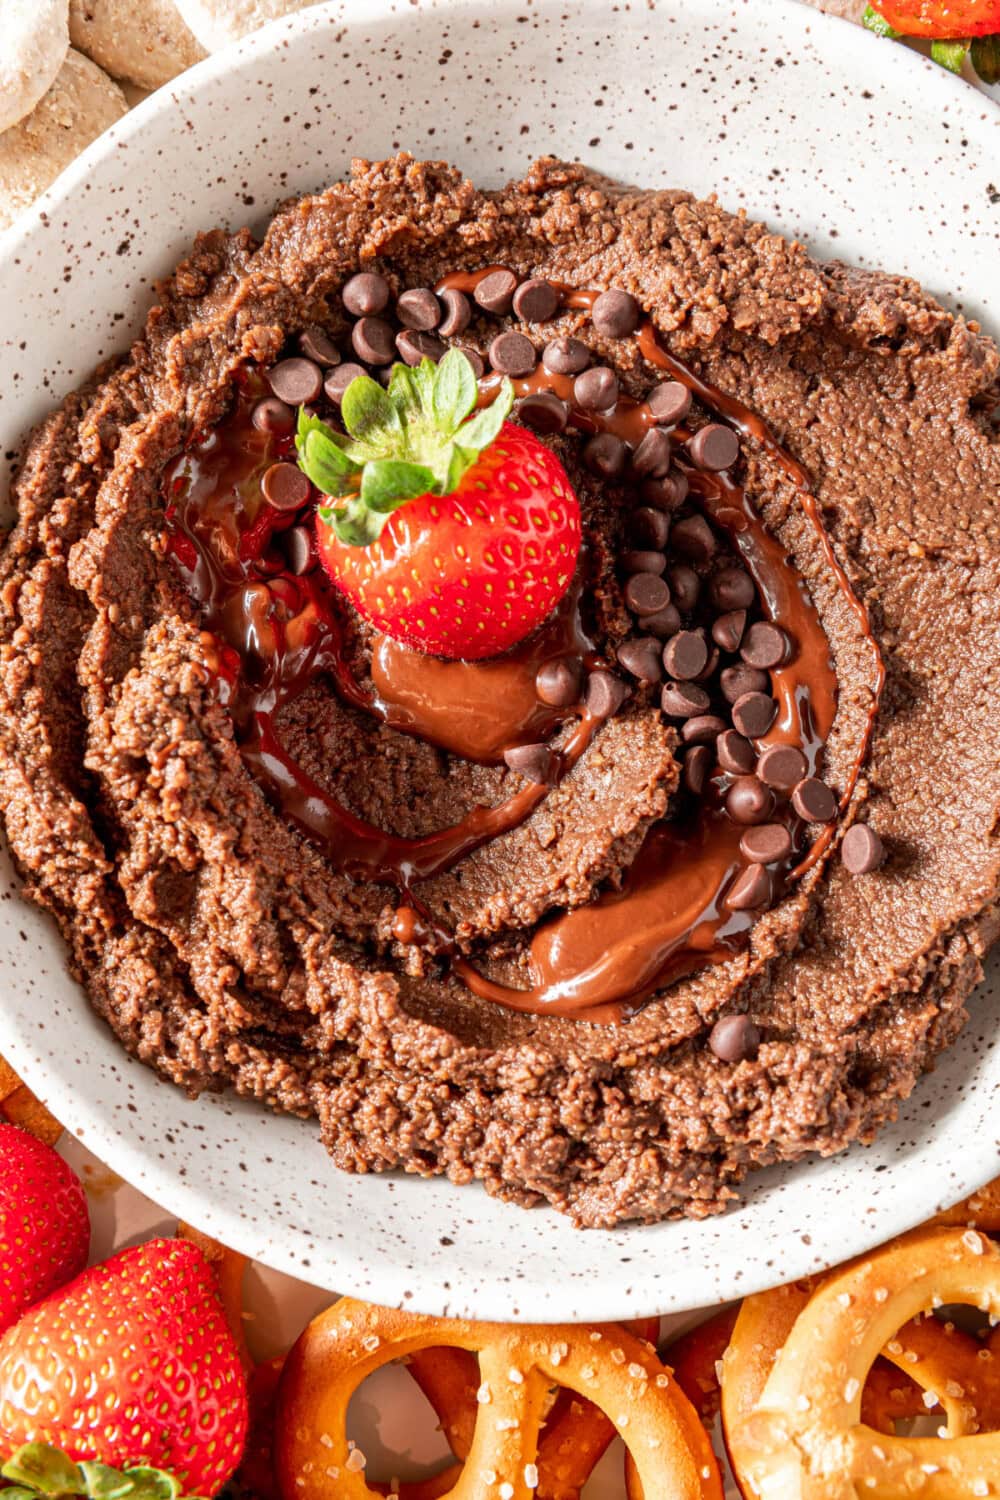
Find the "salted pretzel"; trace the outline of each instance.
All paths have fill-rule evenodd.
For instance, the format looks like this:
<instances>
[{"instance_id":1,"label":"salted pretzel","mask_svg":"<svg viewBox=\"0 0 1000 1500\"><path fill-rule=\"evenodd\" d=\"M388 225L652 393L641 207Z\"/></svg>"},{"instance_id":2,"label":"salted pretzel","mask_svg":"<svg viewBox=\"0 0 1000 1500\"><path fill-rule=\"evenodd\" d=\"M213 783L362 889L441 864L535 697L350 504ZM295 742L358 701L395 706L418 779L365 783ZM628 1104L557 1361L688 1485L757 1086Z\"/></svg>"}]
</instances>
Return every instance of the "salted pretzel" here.
<instances>
[{"instance_id":1,"label":"salted pretzel","mask_svg":"<svg viewBox=\"0 0 1000 1500\"><path fill-rule=\"evenodd\" d=\"M540 1438L554 1385L595 1404L611 1422L633 1456L645 1493L656 1500L722 1500L721 1477L707 1436L689 1402L648 1344L618 1326L522 1326L425 1318L344 1298L310 1324L287 1358L279 1392L275 1461L282 1500L371 1500L380 1494L364 1477L365 1459L348 1441L344 1424L351 1396L369 1375L390 1361L408 1359L425 1349L449 1346L478 1355L477 1415L464 1467L442 1494L450 1500L534 1500L539 1478Z\"/></svg>"},{"instance_id":2,"label":"salted pretzel","mask_svg":"<svg viewBox=\"0 0 1000 1500\"><path fill-rule=\"evenodd\" d=\"M826 1277L814 1292L791 1289L768 1309L756 1298L747 1299L748 1321L735 1329L736 1360L728 1353L723 1371L723 1412L730 1455L743 1493L776 1500L854 1500L870 1492L878 1500L901 1500L917 1492L927 1500L994 1494L1000 1481L1000 1433L978 1431L985 1415L976 1409L990 1380L994 1354L970 1341L966 1366L954 1362L965 1336L953 1329L943 1345L935 1325L917 1319L938 1305L966 1302L1000 1318L1000 1252L982 1232L970 1229L935 1227L918 1230ZM868 1374L881 1350L926 1393L925 1410L940 1405L944 1415L943 1437L902 1437L877 1431L862 1420L861 1399ZM771 1369L763 1352L758 1373L764 1380L754 1400L751 1380L729 1389L729 1371L739 1359L740 1338L751 1339L765 1317L773 1329L775 1316L783 1325Z\"/></svg>"},{"instance_id":3,"label":"salted pretzel","mask_svg":"<svg viewBox=\"0 0 1000 1500\"><path fill-rule=\"evenodd\" d=\"M1000 1176L952 1208L937 1215L930 1223L939 1226L962 1226L980 1229L989 1233L1000 1233Z\"/></svg>"},{"instance_id":4,"label":"salted pretzel","mask_svg":"<svg viewBox=\"0 0 1000 1500\"><path fill-rule=\"evenodd\" d=\"M46 1144L54 1145L62 1133L62 1127L4 1060L0 1057L0 1118L8 1123L21 1126Z\"/></svg>"}]
</instances>

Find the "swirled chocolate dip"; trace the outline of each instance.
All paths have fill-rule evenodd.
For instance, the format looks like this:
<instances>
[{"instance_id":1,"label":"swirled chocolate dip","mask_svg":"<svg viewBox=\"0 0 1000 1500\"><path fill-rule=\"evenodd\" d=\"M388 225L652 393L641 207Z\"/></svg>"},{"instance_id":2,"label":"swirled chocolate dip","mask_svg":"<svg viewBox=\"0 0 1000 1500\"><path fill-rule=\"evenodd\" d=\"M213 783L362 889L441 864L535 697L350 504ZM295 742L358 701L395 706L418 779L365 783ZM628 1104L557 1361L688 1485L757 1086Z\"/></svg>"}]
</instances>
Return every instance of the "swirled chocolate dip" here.
<instances>
[{"instance_id":1,"label":"swirled chocolate dip","mask_svg":"<svg viewBox=\"0 0 1000 1500\"><path fill-rule=\"evenodd\" d=\"M838 1149L876 1130L959 1026L997 910L997 726L980 706L1000 682L997 348L907 282L813 263L801 248L682 194L629 192L551 161L503 192L482 195L448 168L399 158L281 211L264 240L208 235L171 280L130 358L70 401L31 441L18 482L19 522L4 552L1 791L8 835L32 893L55 910L92 999L129 1048L189 1089L232 1085L280 1109L318 1116L335 1161L351 1170L445 1171L526 1205L544 1198L588 1226L718 1210L752 1166ZM506 377L517 395L513 416L559 455L580 502L584 547L560 605L505 655L447 662L377 632L348 605L319 564L314 527L319 496L295 461L294 424L303 408L336 427L351 379L464 349L487 407Z\"/></svg>"}]
</instances>

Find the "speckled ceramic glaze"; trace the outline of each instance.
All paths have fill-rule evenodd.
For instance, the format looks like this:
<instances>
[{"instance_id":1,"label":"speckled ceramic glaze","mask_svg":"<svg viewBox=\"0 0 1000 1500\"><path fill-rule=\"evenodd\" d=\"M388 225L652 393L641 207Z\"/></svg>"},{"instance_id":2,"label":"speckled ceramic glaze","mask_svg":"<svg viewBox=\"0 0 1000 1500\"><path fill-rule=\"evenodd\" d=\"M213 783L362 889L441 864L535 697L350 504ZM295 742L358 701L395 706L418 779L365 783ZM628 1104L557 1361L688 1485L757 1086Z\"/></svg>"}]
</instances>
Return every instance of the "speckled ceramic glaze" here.
<instances>
[{"instance_id":1,"label":"speckled ceramic glaze","mask_svg":"<svg viewBox=\"0 0 1000 1500\"><path fill-rule=\"evenodd\" d=\"M354 155L377 157L400 148L452 159L482 185L498 184L545 151L585 160L617 178L707 192L808 240L818 253L907 272L995 331L1000 323L1000 114L992 103L917 56L791 4L686 0L621 6L494 0L488 4L347 0L275 25L162 90L94 144L0 248L0 448L11 461L27 428L140 326L154 279L172 266L198 228L263 222L279 200L336 178ZM580 1234L550 1211L525 1212L440 1180L344 1177L329 1164L313 1127L227 1097L191 1101L124 1056L66 972L60 942L46 919L20 900L8 861L0 910L0 1047L74 1132L124 1177L198 1226L269 1264L327 1286L432 1312L524 1319L616 1317L700 1306L816 1269L879 1241L983 1183L998 1171L1000 986L980 988L964 1035L873 1148L753 1178L744 1205L710 1221Z\"/></svg>"}]
</instances>

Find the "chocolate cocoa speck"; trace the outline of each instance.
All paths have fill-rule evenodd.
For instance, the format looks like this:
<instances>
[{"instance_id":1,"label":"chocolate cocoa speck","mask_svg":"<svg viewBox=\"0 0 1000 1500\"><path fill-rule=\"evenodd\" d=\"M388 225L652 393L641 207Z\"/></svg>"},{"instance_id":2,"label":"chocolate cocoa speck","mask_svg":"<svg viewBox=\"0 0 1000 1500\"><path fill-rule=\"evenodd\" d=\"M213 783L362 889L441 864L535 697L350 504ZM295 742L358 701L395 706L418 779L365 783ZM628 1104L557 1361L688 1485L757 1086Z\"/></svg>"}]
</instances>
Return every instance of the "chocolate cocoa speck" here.
<instances>
[{"instance_id":1,"label":"chocolate cocoa speck","mask_svg":"<svg viewBox=\"0 0 1000 1500\"><path fill-rule=\"evenodd\" d=\"M345 283L341 292L341 297L346 310L355 317L371 316L381 313L388 305L392 291L387 280L378 273L366 272L356 274Z\"/></svg>"},{"instance_id":2,"label":"chocolate cocoa speck","mask_svg":"<svg viewBox=\"0 0 1000 1500\"><path fill-rule=\"evenodd\" d=\"M747 1015L725 1015L715 1023L709 1035L709 1045L712 1052L720 1061L734 1064L755 1059L762 1038L759 1029Z\"/></svg>"},{"instance_id":3,"label":"chocolate cocoa speck","mask_svg":"<svg viewBox=\"0 0 1000 1500\"><path fill-rule=\"evenodd\" d=\"M626 572L630 574L644 572L662 576L666 567L666 557L662 552L651 550L633 550L623 553L621 559L622 565Z\"/></svg>"},{"instance_id":4,"label":"chocolate cocoa speck","mask_svg":"<svg viewBox=\"0 0 1000 1500\"><path fill-rule=\"evenodd\" d=\"M720 675L720 688L727 702L733 704L748 692L767 692L770 686L770 680L767 674L744 664L740 664L730 667L724 668Z\"/></svg>"},{"instance_id":5,"label":"chocolate cocoa speck","mask_svg":"<svg viewBox=\"0 0 1000 1500\"><path fill-rule=\"evenodd\" d=\"M324 330L315 326L306 329L300 334L298 342L302 355L325 367L335 366L341 362L342 356L336 344Z\"/></svg>"},{"instance_id":6,"label":"chocolate cocoa speck","mask_svg":"<svg viewBox=\"0 0 1000 1500\"><path fill-rule=\"evenodd\" d=\"M542 742L509 748L503 752L503 758L508 768L535 784L553 785L557 779L558 765L558 758L550 748Z\"/></svg>"},{"instance_id":7,"label":"chocolate cocoa speck","mask_svg":"<svg viewBox=\"0 0 1000 1500\"><path fill-rule=\"evenodd\" d=\"M468 326L471 320L472 310L468 297L458 289L448 288L440 292L439 299L445 310L437 331L442 337L452 338L463 332Z\"/></svg>"},{"instance_id":8,"label":"chocolate cocoa speck","mask_svg":"<svg viewBox=\"0 0 1000 1500\"><path fill-rule=\"evenodd\" d=\"M719 616L712 624L711 631L713 641L723 650L733 654L738 650L746 625L747 614L745 609L738 609Z\"/></svg>"},{"instance_id":9,"label":"chocolate cocoa speck","mask_svg":"<svg viewBox=\"0 0 1000 1500\"><path fill-rule=\"evenodd\" d=\"M312 493L310 482L304 472L294 463L281 461L271 465L261 478L261 490L268 503L276 509L284 511L298 509L307 503Z\"/></svg>"},{"instance_id":10,"label":"chocolate cocoa speck","mask_svg":"<svg viewBox=\"0 0 1000 1500\"><path fill-rule=\"evenodd\" d=\"M656 684L662 680L661 647L659 641L649 635L626 641L617 648L617 659L622 667L644 684Z\"/></svg>"},{"instance_id":11,"label":"chocolate cocoa speck","mask_svg":"<svg viewBox=\"0 0 1000 1500\"><path fill-rule=\"evenodd\" d=\"M682 720L706 713L710 705L710 696L703 688L686 681L672 681L665 684L661 693L661 709L668 717Z\"/></svg>"},{"instance_id":12,"label":"chocolate cocoa speck","mask_svg":"<svg viewBox=\"0 0 1000 1500\"><path fill-rule=\"evenodd\" d=\"M783 823L765 823L749 829L742 835L740 842L740 850L745 859L755 863L776 863L786 859L790 856L793 846L790 830Z\"/></svg>"},{"instance_id":13,"label":"chocolate cocoa speck","mask_svg":"<svg viewBox=\"0 0 1000 1500\"><path fill-rule=\"evenodd\" d=\"M641 547L659 551L666 547L669 536L670 524L665 514L650 507L640 507L632 512L629 521L629 530L633 540Z\"/></svg>"},{"instance_id":14,"label":"chocolate cocoa speck","mask_svg":"<svg viewBox=\"0 0 1000 1500\"><path fill-rule=\"evenodd\" d=\"M341 365L330 372L325 379L323 388L329 400L334 404L339 405L347 386L355 379L369 373L361 364L349 362Z\"/></svg>"},{"instance_id":15,"label":"chocolate cocoa speck","mask_svg":"<svg viewBox=\"0 0 1000 1500\"><path fill-rule=\"evenodd\" d=\"M676 564L669 569L668 576L672 598L680 610L686 612L693 610L697 604L701 589L701 581L698 574L686 564Z\"/></svg>"},{"instance_id":16,"label":"chocolate cocoa speck","mask_svg":"<svg viewBox=\"0 0 1000 1500\"><path fill-rule=\"evenodd\" d=\"M536 392L526 396L516 403L515 414L521 422L540 433L553 435L563 432L567 425L569 412L565 402L552 392Z\"/></svg>"},{"instance_id":17,"label":"chocolate cocoa speck","mask_svg":"<svg viewBox=\"0 0 1000 1500\"><path fill-rule=\"evenodd\" d=\"M764 621L758 621L749 626L740 648L740 655L746 664L761 670L773 669L787 660L791 653L791 644L787 633L778 625Z\"/></svg>"},{"instance_id":18,"label":"chocolate cocoa speck","mask_svg":"<svg viewBox=\"0 0 1000 1500\"><path fill-rule=\"evenodd\" d=\"M417 331L405 330L396 335L395 346L400 356L407 365L415 368L425 357L437 364L447 350L447 346L441 338L432 333Z\"/></svg>"},{"instance_id":19,"label":"chocolate cocoa speck","mask_svg":"<svg viewBox=\"0 0 1000 1500\"><path fill-rule=\"evenodd\" d=\"M314 361L303 357L293 356L279 362L266 372L266 379L274 395L292 407L316 401L323 387L323 376L320 366Z\"/></svg>"},{"instance_id":20,"label":"chocolate cocoa speck","mask_svg":"<svg viewBox=\"0 0 1000 1500\"><path fill-rule=\"evenodd\" d=\"M747 572L742 568L727 566L714 573L709 583L709 598L716 607L728 611L749 609L756 601L756 591L754 583Z\"/></svg>"},{"instance_id":21,"label":"chocolate cocoa speck","mask_svg":"<svg viewBox=\"0 0 1000 1500\"><path fill-rule=\"evenodd\" d=\"M591 311L591 320L596 331L604 337L618 339L623 338L635 332L638 327L641 316L641 307L632 295L619 289L611 289L600 294L594 302Z\"/></svg>"},{"instance_id":22,"label":"chocolate cocoa speck","mask_svg":"<svg viewBox=\"0 0 1000 1500\"><path fill-rule=\"evenodd\" d=\"M726 811L735 822L742 825L753 825L768 822L774 810L775 801L773 792L751 774L736 778L727 792L725 802Z\"/></svg>"},{"instance_id":23,"label":"chocolate cocoa speck","mask_svg":"<svg viewBox=\"0 0 1000 1500\"><path fill-rule=\"evenodd\" d=\"M777 713L777 702L766 693L751 691L741 695L732 706L731 713L734 726L743 735L749 739L761 738L771 726Z\"/></svg>"},{"instance_id":24,"label":"chocolate cocoa speck","mask_svg":"<svg viewBox=\"0 0 1000 1500\"><path fill-rule=\"evenodd\" d=\"M642 622L645 631L654 635L663 640L673 635L681 628L681 618L676 606L671 603L664 608L651 615L644 616Z\"/></svg>"},{"instance_id":25,"label":"chocolate cocoa speck","mask_svg":"<svg viewBox=\"0 0 1000 1500\"><path fill-rule=\"evenodd\" d=\"M663 664L668 676L681 681L689 681L697 677L707 663L709 652L703 633L697 630L682 630L672 637L663 648Z\"/></svg>"},{"instance_id":26,"label":"chocolate cocoa speck","mask_svg":"<svg viewBox=\"0 0 1000 1500\"><path fill-rule=\"evenodd\" d=\"M684 723L681 729L681 736L684 743L707 743L717 740L725 728L725 721L716 715L710 714L694 715Z\"/></svg>"},{"instance_id":27,"label":"chocolate cocoa speck","mask_svg":"<svg viewBox=\"0 0 1000 1500\"><path fill-rule=\"evenodd\" d=\"M766 785L789 794L797 784L805 779L808 773L808 762L804 753L796 746L776 744L768 746L761 752L755 772Z\"/></svg>"},{"instance_id":28,"label":"chocolate cocoa speck","mask_svg":"<svg viewBox=\"0 0 1000 1500\"><path fill-rule=\"evenodd\" d=\"M706 471L717 472L727 469L735 462L739 454L739 442L736 434L731 428L719 423L709 423L698 430L688 443L688 452L692 463L698 468Z\"/></svg>"},{"instance_id":29,"label":"chocolate cocoa speck","mask_svg":"<svg viewBox=\"0 0 1000 1500\"><path fill-rule=\"evenodd\" d=\"M510 330L495 336L489 347L489 359L492 366L498 373L513 377L520 377L528 374L534 369L537 362L536 351L529 338L515 330Z\"/></svg>"},{"instance_id":30,"label":"chocolate cocoa speck","mask_svg":"<svg viewBox=\"0 0 1000 1500\"><path fill-rule=\"evenodd\" d=\"M617 377L611 369L605 366L595 366L578 375L574 382L574 398L578 406L584 411L606 411L613 407L618 399L619 389Z\"/></svg>"},{"instance_id":31,"label":"chocolate cocoa speck","mask_svg":"<svg viewBox=\"0 0 1000 1500\"><path fill-rule=\"evenodd\" d=\"M703 744L695 744L684 753L682 775L684 787L697 798L703 794L712 766L712 753L709 747Z\"/></svg>"},{"instance_id":32,"label":"chocolate cocoa speck","mask_svg":"<svg viewBox=\"0 0 1000 1500\"><path fill-rule=\"evenodd\" d=\"M623 592L626 605L635 615L642 616L655 614L665 608L671 601L670 589L663 579L651 573L641 572L632 575L627 581Z\"/></svg>"},{"instance_id":33,"label":"chocolate cocoa speck","mask_svg":"<svg viewBox=\"0 0 1000 1500\"><path fill-rule=\"evenodd\" d=\"M536 675L535 688L538 699L551 706L560 707L571 706L579 701L583 678L582 663L577 658L551 660L543 664Z\"/></svg>"},{"instance_id":34,"label":"chocolate cocoa speck","mask_svg":"<svg viewBox=\"0 0 1000 1500\"><path fill-rule=\"evenodd\" d=\"M584 447L582 456L587 466L594 472L605 478L617 478L624 472L627 458L627 447L623 440L615 435L607 432L601 432L590 438Z\"/></svg>"},{"instance_id":35,"label":"chocolate cocoa speck","mask_svg":"<svg viewBox=\"0 0 1000 1500\"><path fill-rule=\"evenodd\" d=\"M640 477L659 478L665 477L669 470L671 458L671 444L669 436L658 428L653 427L646 432L632 454L632 468L634 473Z\"/></svg>"},{"instance_id":36,"label":"chocolate cocoa speck","mask_svg":"<svg viewBox=\"0 0 1000 1500\"><path fill-rule=\"evenodd\" d=\"M559 306L559 294L549 281L534 276L521 284L513 295L512 304L514 314L523 321L535 323L547 321L554 316Z\"/></svg>"},{"instance_id":37,"label":"chocolate cocoa speck","mask_svg":"<svg viewBox=\"0 0 1000 1500\"><path fill-rule=\"evenodd\" d=\"M718 736L716 743L716 758L721 769L733 775L747 774L754 771L757 759L756 752L750 741L733 729L724 729Z\"/></svg>"},{"instance_id":38,"label":"chocolate cocoa speck","mask_svg":"<svg viewBox=\"0 0 1000 1500\"><path fill-rule=\"evenodd\" d=\"M652 389L647 396L647 403L656 422L665 426L672 426L681 421L689 412L691 405L691 392L680 381L663 381Z\"/></svg>"},{"instance_id":39,"label":"chocolate cocoa speck","mask_svg":"<svg viewBox=\"0 0 1000 1500\"><path fill-rule=\"evenodd\" d=\"M260 400L253 409L252 420L254 427L261 431L280 436L287 436L294 430L296 422L294 410L284 401L274 396Z\"/></svg>"},{"instance_id":40,"label":"chocolate cocoa speck","mask_svg":"<svg viewBox=\"0 0 1000 1500\"><path fill-rule=\"evenodd\" d=\"M407 289L397 298L396 307L397 318L404 328L415 331L429 332L437 328L441 320L441 305L435 293L428 287Z\"/></svg>"},{"instance_id":41,"label":"chocolate cocoa speck","mask_svg":"<svg viewBox=\"0 0 1000 1500\"><path fill-rule=\"evenodd\" d=\"M840 853L843 865L854 876L873 872L883 864L886 852L884 845L878 833L867 824L856 823L847 831L841 844Z\"/></svg>"},{"instance_id":42,"label":"chocolate cocoa speck","mask_svg":"<svg viewBox=\"0 0 1000 1500\"><path fill-rule=\"evenodd\" d=\"M675 521L672 531L672 545L681 554L703 563L710 561L717 551L718 544L715 536L704 517L700 515L694 515Z\"/></svg>"},{"instance_id":43,"label":"chocolate cocoa speck","mask_svg":"<svg viewBox=\"0 0 1000 1500\"><path fill-rule=\"evenodd\" d=\"M628 688L619 678L608 672L597 669L588 676L585 698L585 708L596 719L607 719L614 715L625 701L629 694Z\"/></svg>"},{"instance_id":44,"label":"chocolate cocoa speck","mask_svg":"<svg viewBox=\"0 0 1000 1500\"><path fill-rule=\"evenodd\" d=\"M563 336L549 342L543 350L542 361L544 368L551 373L565 375L575 375L586 369L590 363L591 354L587 345L573 337Z\"/></svg>"},{"instance_id":45,"label":"chocolate cocoa speck","mask_svg":"<svg viewBox=\"0 0 1000 1500\"><path fill-rule=\"evenodd\" d=\"M499 269L490 273L479 282L473 294L475 302L486 311L503 317L511 311L513 295L517 287L518 280L514 273L506 269Z\"/></svg>"},{"instance_id":46,"label":"chocolate cocoa speck","mask_svg":"<svg viewBox=\"0 0 1000 1500\"><path fill-rule=\"evenodd\" d=\"M833 821L837 813L837 799L831 788L819 778L811 777L803 780L793 790L791 800L794 811L806 822L827 823Z\"/></svg>"},{"instance_id":47,"label":"chocolate cocoa speck","mask_svg":"<svg viewBox=\"0 0 1000 1500\"><path fill-rule=\"evenodd\" d=\"M279 542L290 572L297 577L310 571L317 563L311 529L305 526L294 526L279 534Z\"/></svg>"},{"instance_id":48,"label":"chocolate cocoa speck","mask_svg":"<svg viewBox=\"0 0 1000 1500\"><path fill-rule=\"evenodd\" d=\"M378 366L390 363L396 354L395 333L389 322L376 316L365 316L355 323L351 332L352 347L359 358L370 365Z\"/></svg>"}]
</instances>

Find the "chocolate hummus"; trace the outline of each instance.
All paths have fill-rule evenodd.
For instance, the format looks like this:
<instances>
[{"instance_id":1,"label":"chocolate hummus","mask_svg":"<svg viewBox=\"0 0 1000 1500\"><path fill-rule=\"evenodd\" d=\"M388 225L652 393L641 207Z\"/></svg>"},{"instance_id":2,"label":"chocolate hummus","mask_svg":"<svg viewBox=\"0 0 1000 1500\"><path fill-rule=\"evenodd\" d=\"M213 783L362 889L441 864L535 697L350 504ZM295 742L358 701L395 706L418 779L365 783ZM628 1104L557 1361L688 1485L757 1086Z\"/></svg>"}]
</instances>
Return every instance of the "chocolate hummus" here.
<instances>
[{"instance_id":1,"label":"chocolate hummus","mask_svg":"<svg viewBox=\"0 0 1000 1500\"><path fill-rule=\"evenodd\" d=\"M959 1030L998 922L1000 783L1000 351L907 280L812 261L801 246L683 193L627 191L581 169L543 160L516 186L482 194L450 168L400 157L280 210L261 245L247 233L205 235L168 283L128 359L102 370L31 438L15 489L20 518L0 557L0 807L29 894L54 912L92 1002L129 1050L190 1092L227 1087L319 1122L334 1161L346 1170L445 1173L527 1206L544 1199L589 1227L720 1210L749 1169L869 1139ZM314 554L315 491L295 464L294 407L335 424L350 377L441 358L450 344L468 352L485 406L509 377L519 421L559 456L580 501L584 546L564 600L539 630L499 658L464 663L425 656L372 629L332 588Z\"/></svg>"}]
</instances>

